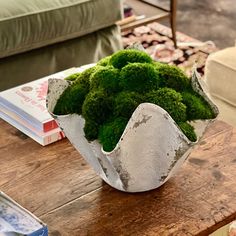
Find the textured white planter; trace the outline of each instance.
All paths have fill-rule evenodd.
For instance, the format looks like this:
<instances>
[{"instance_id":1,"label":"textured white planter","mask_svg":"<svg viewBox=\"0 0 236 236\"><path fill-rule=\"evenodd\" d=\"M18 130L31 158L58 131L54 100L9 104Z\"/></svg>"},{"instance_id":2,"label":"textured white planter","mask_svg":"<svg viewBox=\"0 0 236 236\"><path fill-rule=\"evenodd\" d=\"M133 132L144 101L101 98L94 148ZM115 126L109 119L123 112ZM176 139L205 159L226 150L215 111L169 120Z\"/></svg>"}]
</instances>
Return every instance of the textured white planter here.
<instances>
[{"instance_id":1,"label":"textured white planter","mask_svg":"<svg viewBox=\"0 0 236 236\"><path fill-rule=\"evenodd\" d=\"M58 123L69 140L102 179L114 188L127 192L139 192L154 189L165 183L181 166L188 156L194 143L190 142L167 112L159 106L153 104L147 103L140 104L135 111L129 121L123 134L115 148L112 152L104 152L100 144L96 141L88 142L84 135L83 127L85 122L82 116L74 114L59 116L53 114L54 107L59 97L68 86L70 82L58 79L50 79L48 92L47 103L48 110ZM218 109L209 99L203 89L199 81L198 75L195 70L192 77L192 86L198 93L204 96L211 105L216 114L218 114ZM198 121L193 123L199 139L202 135L210 120L204 121Z\"/></svg>"}]
</instances>

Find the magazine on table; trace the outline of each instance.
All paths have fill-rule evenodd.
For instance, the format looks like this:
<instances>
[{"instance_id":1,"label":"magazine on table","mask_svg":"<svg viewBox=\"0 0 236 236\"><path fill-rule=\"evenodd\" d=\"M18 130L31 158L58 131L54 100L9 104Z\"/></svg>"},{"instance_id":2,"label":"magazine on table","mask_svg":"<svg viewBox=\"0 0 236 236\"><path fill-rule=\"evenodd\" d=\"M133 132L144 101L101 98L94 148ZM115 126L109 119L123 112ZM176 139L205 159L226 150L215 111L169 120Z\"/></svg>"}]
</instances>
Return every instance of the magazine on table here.
<instances>
[{"instance_id":1,"label":"magazine on table","mask_svg":"<svg viewBox=\"0 0 236 236\"><path fill-rule=\"evenodd\" d=\"M0 191L0 236L47 236L48 234L48 230L46 225L35 216L31 213L25 209L4 193Z\"/></svg>"}]
</instances>

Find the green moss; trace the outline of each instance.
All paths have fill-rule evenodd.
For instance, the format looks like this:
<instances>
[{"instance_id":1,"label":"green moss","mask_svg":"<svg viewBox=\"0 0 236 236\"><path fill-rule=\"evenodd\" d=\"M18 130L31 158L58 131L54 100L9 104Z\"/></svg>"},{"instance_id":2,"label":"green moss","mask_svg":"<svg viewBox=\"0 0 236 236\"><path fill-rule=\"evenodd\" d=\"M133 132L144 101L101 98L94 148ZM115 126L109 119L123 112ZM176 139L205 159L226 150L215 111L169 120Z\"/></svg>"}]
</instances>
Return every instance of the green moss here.
<instances>
[{"instance_id":1,"label":"green moss","mask_svg":"<svg viewBox=\"0 0 236 236\"><path fill-rule=\"evenodd\" d=\"M97 123L92 120L87 120L86 119L84 128L85 136L86 137L88 141L92 141L98 138L98 130L99 126L98 123Z\"/></svg>"},{"instance_id":2,"label":"green moss","mask_svg":"<svg viewBox=\"0 0 236 236\"><path fill-rule=\"evenodd\" d=\"M156 69L159 77L160 83L160 87L167 87L175 89L177 91L183 91L187 89L191 86L190 84L190 80L181 69L176 66L174 66L166 64L160 64L159 62L157 66L156 64Z\"/></svg>"},{"instance_id":3,"label":"green moss","mask_svg":"<svg viewBox=\"0 0 236 236\"><path fill-rule=\"evenodd\" d=\"M80 73L77 73L73 74L65 78L65 80L72 81L74 81L79 77Z\"/></svg>"},{"instance_id":4,"label":"green moss","mask_svg":"<svg viewBox=\"0 0 236 236\"><path fill-rule=\"evenodd\" d=\"M114 93L119 91L120 90L119 86L119 82L120 74L119 70L111 66L106 66L108 67L102 67L98 69L91 75L90 80L90 90L99 89L103 89L107 92L110 93Z\"/></svg>"},{"instance_id":5,"label":"green moss","mask_svg":"<svg viewBox=\"0 0 236 236\"><path fill-rule=\"evenodd\" d=\"M100 90L96 91L92 91L87 95L82 107L82 113L83 117L87 120L91 120L98 123L98 124L102 124L111 114L112 106L111 100L108 96L103 90Z\"/></svg>"},{"instance_id":6,"label":"green moss","mask_svg":"<svg viewBox=\"0 0 236 236\"><path fill-rule=\"evenodd\" d=\"M187 137L190 141L194 142L197 141L197 137L195 132L194 131L193 125L192 127L189 123L185 122L181 122L183 123L178 123L179 126L182 131Z\"/></svg>"},{"instance_id":7,"label":"green moss","mask_svg":"<svg viewBox=\"0 0 236 236\"><path fill-rule=\"evenodd\" d=\"M127 49L125 50L121 50L111 56L110 60L110 64L114 66L116 68L120 69L127 65L127 64L136 62L143 63L152 63L152 60L150 56L146 53L145 52L133 49Z\"/></svg>"},{"instance_id":8,"label":"green moss","mask_svg":"<svg viewBox=\"0 0 236 236\"><path fill-rule=\"evenodd\" d=\"M158 89L158 79L159 79L154 66L152 64L144 63L131 63L127 65L121 70L120 77L120 84L123 89L129 91L135 91L140 93L144 93L154 89Z\"/></svg>"},{"instance_id":9,"label":"green moss","mask_svg":"<svg viewBox=\"0 0 236 236\"><path fill-rule=\"evenodd\" d=\"M90 86L90 79L93 74L94 73L98 70L105 67L100 66L96 66L98 65L94 66L85 70L79 74L79 75L75 81L75 83L79 84L88 90L89 90Z\"/></svg>"},{"instance_id":10,"label":"green moss","mask_svg":"<svg viewBox=\"0 0 236 236\"><path fill-rule=\"evenodd\" d=\"M155 66L157 68L163 65L164 64L165 66L165 63L160 62L156 61L153 61L153 63Z\"/></svg>"},{"instance_id":11,"label":"green moss","mask_svg":"<svg viewBox=\"0 0 236 236\"><path fill-rule=\"evenodd\" d=\"M137 93L133 92L121 92L115 97L114 102L114 109L113 109L115 117L124 117L129 119L139 104L143 102L143 96Z\"/></svg>"},{"instance_id":12,"label":"green moss","mask_svg":"<svg viewBox=\"0 0 236 236\"><path fill-rule=\"evenodd\" d=\"M72 80L73 82L63 93L59 99L54 109L54 113L58 115L68 114L73 113L81 114L82 112L82 106L85 99L85 96L88 94L90 85L90 76L99 69L102 68L99 66L95 66L86 70L81 73L76 73L71 75L67 77L67 80Z\"/></svg>"},{"instance_id":13,"label":"green moss","mask_svg":"<svg viewBox=\"0 0 236 236\"><path fill-rule=\"evenodd\" d=\"M186 121L187 117L186 116L186 107L182 102L182 98L181 94L170 88L162 88L155 91L153 91L147 94L146 98L147 102L153 103L160 106L170 114L173 119L177 122L184 121Z\"/></svg>"},{"instance_id":14,"label":"green moss","mask_svg":"<svg viewBox=\"0 0 236 236\"><path fill-rule=\"evenodd\" d=\"M156 104L166 110L179 125L184 134L192 141L196 141L197 137L192 126L186 122L187 120L206 119L210 119L215 117L214 113L207 102L199 95L194 92L191 87L190 81L181 69L162 63L153 61L146 53L137 50L129 49L120 51L99 61L97 65L82 72L74 74L65 79L73 81L69 87L64 92L58 101L54 110L55 114L61 115L73 113L81 114L85 119L85 124L84 128L85 136L89 141L99 139L105 151L112 151L116 145L124 130L129 119L139 104L143 102L148 102Z\"/></svg>"},{"instance_id":15,"label":"green moss","mask_svg":"<svg viewBox=\"0 0 236 236\"><path fill-rule=\"evenodd\" d=\"M210 106L203 98L196 94L195 95L189 92L183 92L182 95L183 99L183 103L187 106L187 118L188 120L205 119L210 119L215 118L215 116Z\"/></svg>"},{"instance_id":16,"label":"green moss","mask_svg":"<svg viewBox=\"0 0 236 236\"><path fill-rule=\"evenodd\" d=\"M82 112L82 105L88 92L89 91L80 84L73 83L73 84L68 87L63 93L58 100L53 112L58 115L63 115L73 113L81 114Z\"/></svg>"},{"instance_id":17,"label":"green moss","mask_svg":"<svg viewBox=\"0 0 236 236\"><path fill-rule=\"evenodd\" d=\"M99 128L99 132L98 137L100 141L103 146L103 150L109 152L113 150L118 142L127 124L128 120L123 118L117 117L114 121L107 123L103 125Z\"/></svg>"},{"instance_id":18,"label":"green moss","mask_svg":"<svg viewBox=\"0 0 236 236\"><path fill-rule=\"evenodd\" d=\"M110 62L111 56L108 56L103 58L99 61L98 61L97 65L104 66L106 66L110 64Z\"/></svg>"}]
</instances>

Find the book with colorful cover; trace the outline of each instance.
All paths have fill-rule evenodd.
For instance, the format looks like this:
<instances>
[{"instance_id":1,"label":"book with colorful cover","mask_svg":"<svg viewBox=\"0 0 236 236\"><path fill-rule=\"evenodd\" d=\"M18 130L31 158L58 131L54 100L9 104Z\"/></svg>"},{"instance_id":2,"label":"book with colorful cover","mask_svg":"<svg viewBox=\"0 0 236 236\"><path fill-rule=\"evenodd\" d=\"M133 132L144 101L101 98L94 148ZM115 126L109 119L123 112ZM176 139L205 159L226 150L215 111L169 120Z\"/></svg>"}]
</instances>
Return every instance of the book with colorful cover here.
<instances>
[{"instance_id":1,"label":"book with colorful cover","mask_svg":"<svg viewBox=\"0 0 236 236\"><path fill-rule=\"evenodd\" d=\"M46 108L46 99L48 83L48 78L54 78L63 79L68 76L75 73L81 72L95 65L96 64L89 64L77 68L73 68L30 82L5 91L0 92L0 118L1 118L27 135L39 143L44 146L59 140L65 137L64 133L60 129L55 121L48 112Z\"/></svg>"},{"instance_id":2,"label":"book with colorful cover","mask_svg":"<svg viewBox=\"0 0 236 236\"><path fill-rule=\"evenodd\" d=\"M1 106L0 109L0 118L1 118L22 132L40 144L44 146L60 140L66 136L64 134L59 127L56 128L47 132L39 131L33 127L28 123L24 120L18 118L20 117L15 116L15 114Z\"/></svg>"},{"instance_id":3,"label":"book with colorful cover","mask_svg":"<svg viewBox=\"0 0 236 236\"><path fill-rule=\"evenodd\" d=\"M48 83L48 78L60 78L62 79L74 73L80 72L82 70L79 68L73 68L66 70L25 84L0 92L0 105L3 105L16 113L18 117L28 122L38 130L45 132L52 130L58 127L58 126L54 119L51 117L46 108L46 98Z\"/></svg>"}]
</instances>

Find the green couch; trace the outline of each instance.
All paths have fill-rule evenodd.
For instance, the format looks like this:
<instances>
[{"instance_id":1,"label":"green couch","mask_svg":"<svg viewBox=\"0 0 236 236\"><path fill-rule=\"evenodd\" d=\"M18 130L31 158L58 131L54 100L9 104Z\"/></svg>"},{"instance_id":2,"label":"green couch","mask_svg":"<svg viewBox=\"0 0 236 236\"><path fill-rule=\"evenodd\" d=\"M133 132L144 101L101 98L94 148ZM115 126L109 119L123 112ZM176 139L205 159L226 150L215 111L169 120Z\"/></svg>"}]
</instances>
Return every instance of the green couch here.
<instances>
[{"instance_id":1,"label":"green couch","mask_svg":"<svg viewBox=\"0 0 236 236\"><path fill-rule=\"evenodd\" d=\"M68 68L94 62L122 48L121 38L119 29L114 23L122 18L122 0L44 0L26 0L22 1L14 0L0 0L0 91Z\"/></svg>"}]
</instances>

